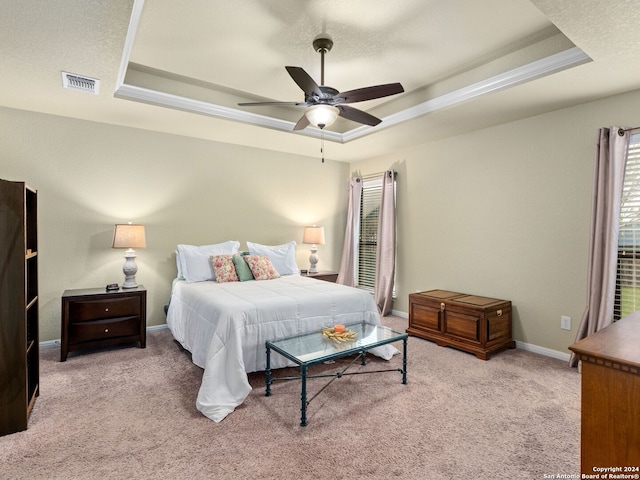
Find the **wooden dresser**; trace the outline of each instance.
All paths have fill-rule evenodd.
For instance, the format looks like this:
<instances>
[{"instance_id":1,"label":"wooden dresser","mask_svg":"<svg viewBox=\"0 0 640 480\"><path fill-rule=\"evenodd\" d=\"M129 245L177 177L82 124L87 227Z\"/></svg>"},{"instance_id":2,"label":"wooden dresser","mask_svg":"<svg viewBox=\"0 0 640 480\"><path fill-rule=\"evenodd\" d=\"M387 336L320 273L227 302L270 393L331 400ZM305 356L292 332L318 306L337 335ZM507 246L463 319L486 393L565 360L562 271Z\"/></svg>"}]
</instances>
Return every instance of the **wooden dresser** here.
<instances>
[{"instance_id":1,"label":"wooden dresser","mask_svg":"<svg viewBox=\"0 0 640 480\"><path fill-rule=\"evenodd\" d=\"M618 473L633 475L639 474L640 462L640 314L637 312L572 345L569 349L574 352L582 363L581 456L581 473L592 475L596 467L618 467L622 469ZM637 470L623 470L626 468L634 468Z\"/></svg>"},{"instance_id":2,"label":"wooden dresser","mask_svg":"<svg viewBox=\"0 0 640 480\"><path fill-rule=\"evenodd\" d=\"M508 301L442 290L431 290L409 295L409 326L407 333L435 342L441 346L450 346L474 354L482 360L488 360L492 354L507 348L516 348L512 338L511 301Z\"/></svg>"}]
</instances>

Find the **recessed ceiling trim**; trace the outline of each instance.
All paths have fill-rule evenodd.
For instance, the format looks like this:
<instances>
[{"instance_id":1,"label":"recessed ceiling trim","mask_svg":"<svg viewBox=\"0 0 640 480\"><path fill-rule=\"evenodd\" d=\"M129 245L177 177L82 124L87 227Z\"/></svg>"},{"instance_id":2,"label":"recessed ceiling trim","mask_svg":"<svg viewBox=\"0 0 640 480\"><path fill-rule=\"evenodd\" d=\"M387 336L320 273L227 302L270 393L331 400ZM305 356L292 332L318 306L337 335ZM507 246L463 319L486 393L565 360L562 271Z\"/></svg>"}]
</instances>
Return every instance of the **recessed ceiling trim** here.
<instances>
[{"instance_id":1,"label":"recessed ceiling trim","mask_svg":"<svg viewBox=\"0 0 640 480\"><path fill-rule=\"evenodd\" d=\"M417 117L443 109L474 98L521 84L526 82L591 60L580 48L574 47L569 49L459 89L382 118L382 123L374 127L363 125L346 132L341 133L310 128L297 132L299 134L319 138L324 134L324 139L340 143L346 143L379 130L390 127ZM206 102L127 84L123 84L115 92L116 97L202 114L282 131L292 132L295 124L292 122Z\"/></svg>"},{"instance_id":2,"label":"recessed ceiling trim","mask_svg":"<svg viewBox=\"0 0 640 480\"><path fill-rule=\"evenodd\" d=\"M287 121L206 102L132 85L123 84L115 92L115 97L181 110L244 123L289 132L293 132L294 122ZM342 135L336 132L319 130L314 128L303 133L308 136L320 138L324 134L324 139L342 143Z\"/></svg>"},{"instance_id":3,"label":"recessed ceiling trim","mask_svg":"<svg viewBox=\"0 0 640 480\"><path fill-rule=\"evenodd\" d=\"M525 83L534 79L541 77L590 61L590 57L577 47L569 49L500 74L440 96L388 116L375 129L387 128L423 115L437 111L477 97ZM372 132L372 127L362 126L343 133L343 144Z\"/></svg>"},{"instance_id":4,"label":"recessed ceiling trim","mask_svg":"<svg viewBox=\"0 0 640 480\"><path fill-rule=\"evenodd\" d=\"M317 138L323 137L327 140L339 143L346 143L361 137L435 111L449 107L474 98L511 87L587 62L592 59L579 48L574 47L443 95L382 118L382 123L374 127L362 125L343 133L309 128L293 133L294 122L292 122L171 94L124 83L130 56L144 4L144 0L134 0L132 11L114 94L116 97L210 116Z\"/></svg>"},{"instance_id":5,"label":"recessed ceiling trim","mask_svg":"<svg viewBox=\"0 0 640 480\"><path fill-rule=\"evenodd\" d=\"M144 0L134 0L132 11L130 18L122 56L119 67L118 76L116 80L116 92L124 83L125 77L128 67L130 57L143 9L144 4Z\"/></svg>"}]
</instances>

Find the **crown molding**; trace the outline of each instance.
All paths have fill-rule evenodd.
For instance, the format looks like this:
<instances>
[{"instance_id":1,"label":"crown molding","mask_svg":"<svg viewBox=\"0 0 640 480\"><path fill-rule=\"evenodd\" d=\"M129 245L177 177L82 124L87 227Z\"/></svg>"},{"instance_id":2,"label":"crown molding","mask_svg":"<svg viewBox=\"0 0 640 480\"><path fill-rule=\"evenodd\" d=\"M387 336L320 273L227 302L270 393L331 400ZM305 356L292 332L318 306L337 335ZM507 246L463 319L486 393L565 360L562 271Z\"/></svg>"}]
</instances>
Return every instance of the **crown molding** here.
<instances>
[{"instance_id":1,"label":"crown molding","mask_svg":"<svg viewBox=\"0 0 640 480\"><path fill-rule=\"evenodd\" d=\"M572 48L516 68L440 96L383 118L383 122L376 127L377 130L390 127L407 121L475 98L512 87L590 61L590 57L577 47ZM373 133L374 127L360 126L343 134L343 143L350 141L368 134Z\"/></svg>"},{"instance_id":2,"label":"crown molding","mask_svg":"<svg viewBox=\"0 0 640 480\"><path fill-rule=\"evenodd\" d=\"M430 113L482 96L528 82L592 60L579 47L574 47L442 95L382 118L382 123L374 127L363 125L342 133L310 127L300 131L292 131L296 123L246 111L136 86L125 83L126 72L137 29L145 0L134 0L127 36L124 47L114 94L115 97L209 116L311 137L320 138L339 143L346 143L359 138Z\"/></svg>"}]
</instances>

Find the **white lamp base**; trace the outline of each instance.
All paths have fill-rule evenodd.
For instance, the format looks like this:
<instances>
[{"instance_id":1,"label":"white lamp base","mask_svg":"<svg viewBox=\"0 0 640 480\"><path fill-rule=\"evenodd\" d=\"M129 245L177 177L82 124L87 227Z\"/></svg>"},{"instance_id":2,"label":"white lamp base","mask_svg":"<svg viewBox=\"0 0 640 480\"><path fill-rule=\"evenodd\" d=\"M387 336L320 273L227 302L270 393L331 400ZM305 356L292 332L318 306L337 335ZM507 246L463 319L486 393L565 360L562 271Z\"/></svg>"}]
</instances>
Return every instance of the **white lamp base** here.
<instances>
[{"instance_id":1,"label":"white lamp base","mask_svg":"<svg viewBox=\"0 0 640 480\"><path fill-rule=\"evenodd\" d=\"M309 273L318 273L317 266L319 259L317 255L317 246L314 244L310 250L311 252L309 259L310 264Z\"/></svg>"},{"instance_id":2,"label":"white lamp base","mask_svg":"<svg viewBox=\"0 0 640 480\"><path fill-rule=\"evenodd\" d=\"M125 280L121 288L128 289L137 288L138 286L135 279L135 275L137 272L137 266L135 261L136 255L135 251L130 248L125 251L125 262L123 268L123 272L125 276Z\"/></svg>"}]
</instances>

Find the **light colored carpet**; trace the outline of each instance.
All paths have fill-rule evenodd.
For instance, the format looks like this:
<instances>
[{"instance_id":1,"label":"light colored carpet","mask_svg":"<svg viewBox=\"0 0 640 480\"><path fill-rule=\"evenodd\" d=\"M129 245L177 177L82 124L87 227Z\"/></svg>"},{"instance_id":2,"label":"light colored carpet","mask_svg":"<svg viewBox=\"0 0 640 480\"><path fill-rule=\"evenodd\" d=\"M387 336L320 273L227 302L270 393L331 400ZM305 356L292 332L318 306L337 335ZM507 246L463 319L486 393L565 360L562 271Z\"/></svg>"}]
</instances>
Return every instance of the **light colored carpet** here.
<instances>
[{"instance_id":1,"label":"light colored carpet","mask_svg":"<svg viewBox=\"0 0 640 480\"><path fill-rule=\"evenodd\" d=\"M402 386L400 372L354 376L339 378L308 405L308 427L300 427L299 382L275 382L272 397L264 397L264 373L250 374L253 390L242 406L217 425L194 409L202 372L172 338L168 329L149 333L146 350L132 347L71 354L66 362L60 364L58 348L41 351L41 391L26 431L0 438L0 478L5 479L305 479L543 479L544 475L579 474L580 451L580 375L564 362L516 349L497 354L488 361L414 337L409 337L408 384ZM365 369L387 368L388 363L400 367L401 358L397 355L390 363L371 356ZM387 316L382 322L404 332L407 320ZM321 365L316 371L336 372L339 365ZM310 392L322 385L312 380ZM292 368L275 374L296 373Z\"/></svg>"}]
</instances>

